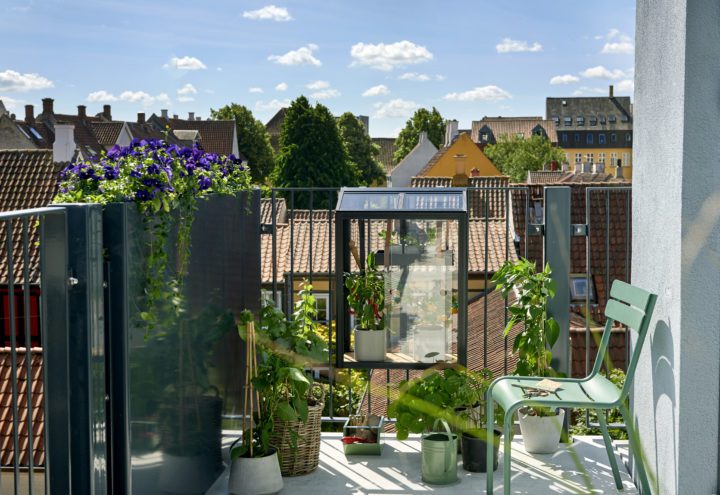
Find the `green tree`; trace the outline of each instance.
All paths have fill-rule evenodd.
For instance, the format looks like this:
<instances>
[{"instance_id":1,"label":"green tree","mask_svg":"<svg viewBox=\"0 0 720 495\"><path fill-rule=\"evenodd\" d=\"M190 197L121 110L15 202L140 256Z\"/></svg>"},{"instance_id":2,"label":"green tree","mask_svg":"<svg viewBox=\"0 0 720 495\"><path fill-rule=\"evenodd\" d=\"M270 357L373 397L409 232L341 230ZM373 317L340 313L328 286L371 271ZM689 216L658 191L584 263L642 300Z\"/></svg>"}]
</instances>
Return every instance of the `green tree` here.
<instances>
[{"instance_id":1,"label":"green tree","mask_svg":"<svg viewBox=\"0 0 720 495\"><path fill-rule=\"evenodd\" d=\"M365 128L364 124L355 116L349 112L345 112L337 121L338 128L343 142L347 150L349 158L353 163L359 175L359 184L369 186L378 183L383 183L385 179L385 170L377 159L379 152L379 147L373 143Z\"/></svg>"},{"instance_id":2,"label":"green tree","mask_svg":"<svg viewBox=\"0 0 720 495\"><path fill-rule=\"evenodd\" d=\"M335 118L326 107L318 103L314 108L304 96L300 96L290 106L281 130L279 151L273 176L273 182L276 187L330 187L355 186L359 184L358 176L354 163L350 161L347 151L340 136ZM294 193L295 207L309 207L309 193ZM324 194L319 201L316 194L313 207L327 206L328 201Z\"/></svg>"},{"instance_id":3,"label":"green tree","mask_svg":"<svg viewBox=\"0 0 720 495\"><path fill-rule=\"evenodd\" d=\"M427 132L428 138L436 147L440 148L444 140L445 134L445 123L442 116L434 106L431 111L424 108L418 109L412 117L407 121L405 126L399 134L395 142L396 150L393 157L396 164L403 159L417 144L419 140L419 136L422 131Z\"/></svg>"},{"instance_id":4,"label":"green tree","mask_svg":"<svg viewBox=\"0 0 720 495\"><path fill-rule=\"evenodd\" d=\"M489 145L483 150L489 159L495 164L502 173L510 177L512 182L523 182L527 180L527 171L541 170L548 163L554 160L561 162L566 158L563 149L552 145L549 139L535 134L529 140L518 136L501 135L496 144Z\"/></svg>"},{"instance_id":5,"label":"green tree","mask_svg":"<svg viewBox=\"0 0 720 495\"><path fill-rule=\"evenodd\" d=\"M235 120L237 129L238 147L241 154L247 158L253 183L264 184L274 169L274 158L269 136L264 125L260 121L255 119L251 111L244 106L232 103L217 110L211 109L211 115L213 119L222 120Z\"/></svg>"}]
</instances>

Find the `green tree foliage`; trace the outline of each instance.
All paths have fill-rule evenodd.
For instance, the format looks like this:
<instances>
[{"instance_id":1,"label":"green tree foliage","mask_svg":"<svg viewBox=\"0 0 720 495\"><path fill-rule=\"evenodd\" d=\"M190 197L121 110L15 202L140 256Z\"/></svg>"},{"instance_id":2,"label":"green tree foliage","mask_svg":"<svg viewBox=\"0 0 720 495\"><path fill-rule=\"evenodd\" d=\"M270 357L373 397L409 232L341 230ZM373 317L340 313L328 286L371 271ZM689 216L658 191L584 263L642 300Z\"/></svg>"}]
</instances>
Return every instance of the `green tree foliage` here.
<instances>
[{"instance_id":1,"label":"green tree foliage","mask_svg":"<svg viewBox=\"0 0 720 495\"><path fill-rule=\"evenodd\" d=\"M379 147L373 143L362 122L350 112L346 112L338 119L337 123L340 134L349 156L349 158L354 164L358 172L360 185L371 185L384 182L385 178L385 173L384 169L377 159L379 152Z\"/></svg>"},{"instance_id":2,"label":"green tree foliage","mask_svg":"<svg viewBox=\"0 0 720 495\"><path fill-rule=\"evenodd\" d=\"M253 183L264 184L274 169L274 158L269 136L264 125L260 121L255 119L251 111L244 106L232 103L217 110L211 110L212 119L223 120L235 120L237 129L238 147L241 154L247 158Z\"/></svg>"},{"instance_id":3,"label":"green tree foliage","mask_svg":"<svg viewBox=\"0 0 720 495\"><path fill-rule=\"evenodd\" d=\"M427 132L429 140L439 149L444 140L445 132L445 123L442 116L434 106L431 111L421 108L416 111L412 118L407 121L405 127L401 130L395 143L396 149L393 157L396 164L403 159L417 144L419 140L419 136L422 131Z\"/></svg>"},{"instance_id":4,"label":"green tree foliage","mask_svg":"<svg viewBox=\"0 0 720 495\"><path fill-rule=\"evenodd\" d=\"M344 146L334 117L327 108L319 103L313 108L304 96L300 96L289 107L280 135L280 149L273 175L273 182L276 187L330 187L355 186L359 184L357 171ZM310 207L309 193L294 193L294 207ZM313 207L327 207L328 199L324 196L319 200L315 194Z\"/></svg>"},{"instance_id":5,"label":"green tree foliage","mask_svg":"<svg viewBox=\"0 0 720 495\"><path fill-rule=\"evenodd\" d=\"M510 177L513 182L523 182L527 180L527 171L541 170L545 165L553 160L560 162L566 159L562 148L554 147L548 139L542 136L534 135L529 139L522 138L524 137L501 135L496 144L489 145L483 150L489 159L495 164L502 173Z\"/></svg>"}]
</instances>

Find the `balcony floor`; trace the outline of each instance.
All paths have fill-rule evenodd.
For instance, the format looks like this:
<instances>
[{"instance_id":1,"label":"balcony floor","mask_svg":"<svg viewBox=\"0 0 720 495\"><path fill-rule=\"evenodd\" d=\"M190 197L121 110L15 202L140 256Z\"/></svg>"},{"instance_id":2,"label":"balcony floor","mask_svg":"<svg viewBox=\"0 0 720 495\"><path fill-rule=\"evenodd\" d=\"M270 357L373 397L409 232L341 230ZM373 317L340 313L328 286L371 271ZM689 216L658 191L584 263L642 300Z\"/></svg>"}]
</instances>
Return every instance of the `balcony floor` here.
<instances>
[{"instance_id":1,"label":"balcony floor","mask_svg":"<svg viewBox=\"0 0 720 495\"><path fill-rule=\"evenodd\" d=\"M410 494L485 493L485 474L463 471L460 459L458 468L459 482L448 486L427 485L421 481L420 437L415 436L404 442L387 439L382 456L344 456L339 433L323 433L319 468L309 475L284 479L284 488L281 494L302 495L346 494L352 495ZM616 490L603 442L601 437L574 437L575 458L564 445L553 455L529 455L524 450L521 438L518 434L513 441L513 473L512 488L513 494L583 494L612 493L635 494L639 493L622 463L627 459L627 442L615 442L616 450L620 453L619 464L625 490L620 492ZM207 495L227 494L228 469ZM502 493L502 453L500 465L495 474L495 493Z\"/></svg>"}]
</instances>

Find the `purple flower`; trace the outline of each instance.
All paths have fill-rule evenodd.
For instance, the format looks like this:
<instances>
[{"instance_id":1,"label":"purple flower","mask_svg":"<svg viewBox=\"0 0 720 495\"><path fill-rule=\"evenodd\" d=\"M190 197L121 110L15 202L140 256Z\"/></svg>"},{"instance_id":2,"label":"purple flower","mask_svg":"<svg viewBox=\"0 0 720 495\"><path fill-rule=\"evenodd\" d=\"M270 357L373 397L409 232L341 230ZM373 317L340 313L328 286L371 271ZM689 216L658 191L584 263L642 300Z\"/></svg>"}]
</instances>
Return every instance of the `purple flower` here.
<instances>
[{"instance_id":1,"label":"purple flower","mask_svg":"<svg viewBox=\"0 0 720 495\"><path fill-rule=\"evenodd\" d=\"M211 187L212 182L210 178L206 176L202 176L199 180L199 186L200 190L205 190Z\"/></svg>"}]
</instances>

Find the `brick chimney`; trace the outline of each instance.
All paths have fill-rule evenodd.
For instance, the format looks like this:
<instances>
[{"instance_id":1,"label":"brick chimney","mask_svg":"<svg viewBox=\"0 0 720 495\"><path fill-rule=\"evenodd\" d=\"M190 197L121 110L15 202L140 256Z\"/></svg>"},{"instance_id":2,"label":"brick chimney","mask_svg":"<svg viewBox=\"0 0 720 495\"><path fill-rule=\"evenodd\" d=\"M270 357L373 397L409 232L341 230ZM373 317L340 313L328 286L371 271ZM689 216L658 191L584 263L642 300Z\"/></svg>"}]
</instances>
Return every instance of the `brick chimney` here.
<instances>
[{"instance_id":1,"label":"brick chimney","mask_svg":"<svg viewBox=\"0 0 720 495\"><path fill-rule=\"evenodd\" d=\"M624 178L623 167L622 167L619 162L618 165L615 170L615 178L619 178L620 179Z\"/></svg>"},{"instance_id":2,"label":"brick chimney","mask_svg":"<svg viewBox=\"0 0 720 495\"><path fill-rule=\"evenodd\" d=\"M145 119L145 113L141 113L143 112L137 114L137 123L140 124L145 124L146 120Z\"/></svg>"},{"instance_id":3,"label":"brick chimney","mask_svg":"<svg viewBox=\"0 0 720 495\"><path fill-rule=\"evenodd\" d=\"M53 162L67 162L71 161L75 152L76 146L74 139L74 126L71 124L59 124L59 123L54 126L55 134L55 140L53 144Z\"/></svg>"},{"instance_id":4,"label":"brick chimney","mask_svg":"<svg viewBox=\"0 0 720 495\"><path fill-rule=\"evenodd\" d=\"M614 97L614 87L611 83L611 85L609 85L609 97L612 98Z\"/></svg>"},{"instance_id":5,"label":"brick chimney","mask_svg":"<svg viewBox=\"0 0 720 495\"><path fill-rule=\"evenodd\" d=\"M452 179L452 183L453 187L467 187L469 182L468 176L465 171L466 167L467 155L463 154L457 154L452 157L455 159L455 174Z\"/></svg>"},{"instance_id":6,"label":"brick chimney","mask_svg":"<svg viewBox=\"0 0 720 495\"><path fill-rule=\"evenodd\" d=\"M54 112L54 100L51 98L43 98L42 100L43 110L43 114L53 114Z\"/></svg>"},{"instance_id":7,"label":"brick chimney","mask_svg":"<svg viewBox=\"0 0 720 495\"><path fill-rule=\"evenodd\" d=\"M35 120L34 113L34 106L29 104L25 106L25 123L29 124L30 125L34 124Z\"/></svg>"},{"instance_id":8,"label":"brick chimney","mask_svg":"<svg viewBox=\"0 0 720 495\"><path fill-rule=\"evenodd\" d=\"M161 117L164 119L168 119L168 109L161 109Z\"/></svg>"},{"instance_id":9,"label":"brick chimney","mask_svg":"<svg viewBox=\"0 0 720 495\"><path fill-rule=\"evenodd\" d=\"M78 108L78 112L77 113L79 118L84 119L86 118L86 106L84 105L78 105L77 110Z\"/></svg>"},{"instance_id":10,"label":"brick chimney","mask_svg":"<svg viewBox=\"0 0 720 495\"><path fill-rule=\"evenodd\" d=\"M558 163L556 160L552 160L550 163L550 170L553 171L557 171L558 169Z\"/></svg>"},{"instance_id":11,"label":"brick chimney","mask_svg":"<svg viewBox=\"0 0 720 495\"><path fill-rule=\"evenodd\" d=\"M113 120L112 119L111 109L111 105L107 104L106 104L104 105L103 106L103 117L109 121Z\"/></svg>"},{"instance_id":12,"label":"brick chimney","mask_svg":"<svg viewBox=\"0 0 720 495\"><path fill-rule=\"evenodd\" d=\"M474 167L471 171L471 177L478 177L480 176L480 172L478 168L476 167Z\"/></svg>"},{"instance_id":13,"label":"brick chimney","mask_svg":"<svg viewBox=\"0 0 720 495\"><path fill-rule=\"evenodd\" d=\"M188 115L188 120L193 121L195 120L194 112L189 112Z\"/></svg>"}]
</instances>

